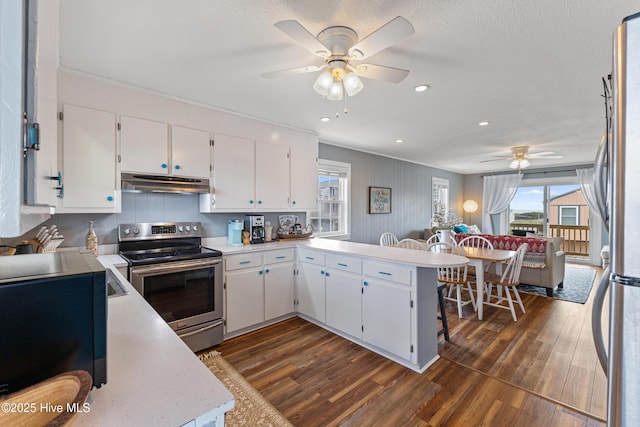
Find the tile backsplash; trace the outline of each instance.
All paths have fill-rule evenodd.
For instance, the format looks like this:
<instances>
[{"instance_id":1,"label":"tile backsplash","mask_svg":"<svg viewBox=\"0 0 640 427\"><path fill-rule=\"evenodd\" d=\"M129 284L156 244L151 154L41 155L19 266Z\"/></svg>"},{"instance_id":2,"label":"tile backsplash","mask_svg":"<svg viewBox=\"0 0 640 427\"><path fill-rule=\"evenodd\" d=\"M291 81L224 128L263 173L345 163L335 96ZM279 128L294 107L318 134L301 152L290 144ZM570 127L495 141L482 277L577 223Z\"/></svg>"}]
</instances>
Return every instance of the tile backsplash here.
<instances>
[{"instance_id":1,"label":"tile backsplash","mask_svg":"<svg viewBox=\"0 0 640 427\"><path fill-rule=\"evenodd\" d=\"M53 216L42 225L50 226L55 224L60 232L64 237L64 241L60 247L84 247L89 221L94 221L95 230L98 237L99 245L117 244L117 225L124 223L149 222L179 222L198 221L202 223L202 229L204 237L222 237L227 235L227 224L229 219L244 219L247 213L199 213L199 196L194 194L145 193L122 192L122 212L115 214L96 214L92 213L74 214L57 214ZM19 238L9 239L0 239L0 244L13 245L21 240L27 240L34 237L41 226L37 226ZM264 214L266 220L277 228L279 213L250 212L253 214ZM299 211L298 215L302 223L306 223L306 213Z\"/></svg>"}]
</instances>

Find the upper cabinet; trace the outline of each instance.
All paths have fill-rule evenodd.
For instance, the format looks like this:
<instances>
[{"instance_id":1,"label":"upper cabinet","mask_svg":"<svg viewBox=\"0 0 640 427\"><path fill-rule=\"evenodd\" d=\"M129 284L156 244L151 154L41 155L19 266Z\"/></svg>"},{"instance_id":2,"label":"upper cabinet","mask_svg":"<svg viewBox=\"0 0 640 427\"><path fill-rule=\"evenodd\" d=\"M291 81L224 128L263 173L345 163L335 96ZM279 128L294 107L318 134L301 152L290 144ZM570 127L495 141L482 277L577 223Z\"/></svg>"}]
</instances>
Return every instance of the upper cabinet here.
<instances>
[{"instance_id":1,"label":"upper cabinet","mask_svg":"<svg viewBox=\"0 0 640 427\"><path fill-rule=\"evenodd\" d=\"M209 178L211 168L210 157L210 151L211 137L209 132L173 125L171 128L171 154L172 174L190 177L196 177Z\"/></svg>"},{"instance_id":2,"label":"upper cabinet","mask_svg":"<svg viewBox=\"0 0 640 427\"><path fill-rule=\"evenodd\" d=\"M291 175L291 189L290 206L292 209L309 210L317 209L317 181L318 177L317 172L317 155L318 157L317 145L313 145L305 148L291 147L291 167L290 171Z\"/></svg>"},{"instance_id":3,"label":"upper cabinet","mask_svg":"<svg viewBox=\"0 0 640 427\"><path fill-rule=\"evenodd\" d=\"M200 196L200 212L242 212L250 210L265 211L300 211L314 208L316 204L317 184L317 143L310 143L303 147L299 145L283 143L268 143L232 136L215 134L214 138L212 183L213 193Z\"/></svg>"},{"instance_id":4,"label":"upper cabinet","mask_svg":"<svg viewBox=\"0 0 640 427\"><path fill-rule=\"evenodd\" d=\"M145 173L157 175L169 175L204 178L208 178L210 173L210 134L204 131L177 126L155 121L126 116L121 116L120 121L121 128L120 133L121 153L122 163L121 168L122 172Z\"/></svg>"},{"instance_id":5,"label":"upper cabinet","mask_svg":"<svg viewBox=\"0 0 640 427\"><path fill-rule=\"evenodd\" d=\"M61 143L59 148L61 177L61 186L58 213L82 212L120 212L120 183L117 158L116 113L65 104L62 108L60 117L62 124Z\"/></svg>"}]
</instances>

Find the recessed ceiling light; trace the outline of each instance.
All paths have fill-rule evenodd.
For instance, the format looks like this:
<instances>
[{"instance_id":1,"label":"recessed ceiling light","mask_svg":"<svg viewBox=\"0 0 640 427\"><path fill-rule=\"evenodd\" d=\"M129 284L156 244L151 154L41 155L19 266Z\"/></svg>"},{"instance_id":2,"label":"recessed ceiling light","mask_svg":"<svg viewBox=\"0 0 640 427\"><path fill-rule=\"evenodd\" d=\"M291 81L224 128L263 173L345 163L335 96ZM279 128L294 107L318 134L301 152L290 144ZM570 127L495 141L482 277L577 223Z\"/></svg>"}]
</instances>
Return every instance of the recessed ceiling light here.
<instances>
[{"instance_id":1,"label":"recessed ceiling light","mask_svg":"<svg viewBox=\"0 0 640 427\"><path fill-rule=\"evenodd\" d=\"M320 121L325 122L327 122L331 120L330 118L325 116L326 117L322 117L321 116Z\"/></svg>"},{"instance_id":2,"label":"recessed ceiling light","mask_svg":"<svg viewBox=\"0 0 640 427\"><path fill-rule=\"evenodd\" d=\"M413 89L417 92L422 92L427 91L430 87L430 86L426 84L422 84L417 86Z\"/></svg>"},{"instance_id":3,"label":"recessed ceiling light","mask_svg":"<svg viewBox=\"0 0 640 427\"><path fill-rule=\"evenodd\" d=\"M488 121L482 121L477 124L480 126L485 126L489 125L490 122Z\"/></svg>"},{"instance_id":4,"label":"recessed ceiling light","mask_svg":"<svg viewBox=\"0 0 640 427\"><path fill-rule=\"evenodd\" d=\"M398 144L403 143L404 141L404 139L397 139L394 141Z\"/></svg>"}]
</instances>

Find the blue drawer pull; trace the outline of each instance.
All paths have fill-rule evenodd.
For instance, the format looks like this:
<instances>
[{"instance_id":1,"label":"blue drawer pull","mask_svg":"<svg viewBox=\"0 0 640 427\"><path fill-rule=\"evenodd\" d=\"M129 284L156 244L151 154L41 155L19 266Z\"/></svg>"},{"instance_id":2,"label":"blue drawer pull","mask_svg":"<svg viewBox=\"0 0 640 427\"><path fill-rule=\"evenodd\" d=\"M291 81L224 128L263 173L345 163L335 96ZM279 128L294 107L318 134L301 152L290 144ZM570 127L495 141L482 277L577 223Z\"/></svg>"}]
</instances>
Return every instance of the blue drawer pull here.
<instances>
[{"instance_id":1,"label":"blue drawer pull","mask_svg":"<svg viewBox=\"0 0 640 427\"><path fill-rule=\"evenodd\" d=\"M277 256L276 259L282 259L286 258L286 256Z\"/></svg>"},{"instance_id":2,"label":"blue drawer pull","mask_svg":"<svg viewBox=\"0 0 640 427\"><path fill-rule=\"evenodd\" d=\"M381 271L379 271L379 274L390 276L393 274L387 272Z\"/></svg>"},{"instance_id":3,"label":"blue drawer pull","mask_svg":"<svg viewBox=\"0 0 640 427\"><path fill-rule=\"evenodd\" d=\"M250 264L252 262L250 261L242 261L238 263L242 265L246 264Z\"/></svg>"},{"instance_id":4,"label":"blue drawer pull","mask_svg":"<svg viewBox=\"0 0 640 427\"><path fill-rule=\"evenodd\" d=\"M305 257L307 259L312 260L316 259L314 257L306 256Z\"/></svg>"},{"instance_id":5,"label":"blue drawer pull","mask_svg":"<svg viewBox=\"0 0 640 427\"><path fill-rule=\"evenodd\" d=\"M338 265L344 267L348 267L348 265L343 263L338 263Z\"/></svg>"}]
</instances>

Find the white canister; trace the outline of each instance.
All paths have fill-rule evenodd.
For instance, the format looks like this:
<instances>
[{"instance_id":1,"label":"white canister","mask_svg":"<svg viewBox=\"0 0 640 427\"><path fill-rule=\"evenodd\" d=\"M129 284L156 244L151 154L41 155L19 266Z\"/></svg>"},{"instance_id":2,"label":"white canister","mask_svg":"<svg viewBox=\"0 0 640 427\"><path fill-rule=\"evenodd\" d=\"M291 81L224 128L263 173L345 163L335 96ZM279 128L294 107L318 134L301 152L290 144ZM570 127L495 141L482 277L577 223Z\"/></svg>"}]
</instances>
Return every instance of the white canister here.
<instances>
[{"instance_id":1,"label":"white canister","mask_svg":"<svg viewBox=\"0 0 640 427\"><path fill-rule=\"evenodd\" d=\"M270 224L270 222L267 222L265 226L265 241L271 241L272 239L273 228Z\"/></svg>"}]
</instances>

